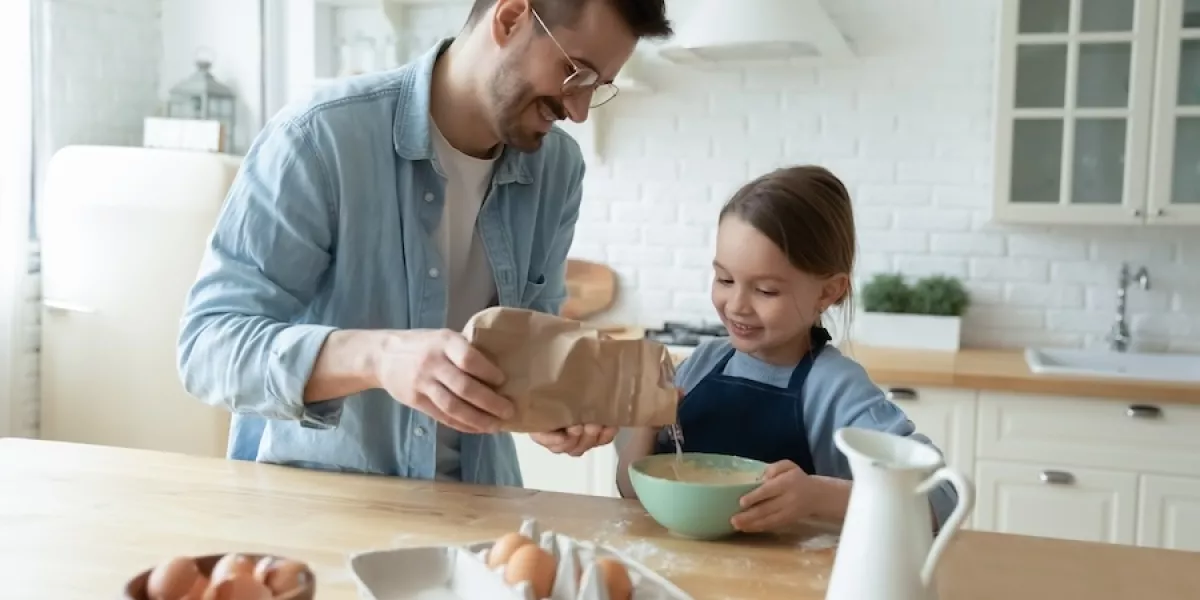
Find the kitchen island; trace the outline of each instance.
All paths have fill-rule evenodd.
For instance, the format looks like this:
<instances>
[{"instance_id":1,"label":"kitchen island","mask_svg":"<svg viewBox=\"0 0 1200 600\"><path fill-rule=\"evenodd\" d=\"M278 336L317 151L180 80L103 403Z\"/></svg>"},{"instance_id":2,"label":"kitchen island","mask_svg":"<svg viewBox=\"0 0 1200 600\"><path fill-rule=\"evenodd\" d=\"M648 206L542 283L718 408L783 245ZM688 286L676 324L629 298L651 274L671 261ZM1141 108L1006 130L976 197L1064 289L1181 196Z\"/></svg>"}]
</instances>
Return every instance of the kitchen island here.
<instances>
[{"instance_id":1,"label":"kitchen island","mask_svg":"<svg viewBox=\"0 0 1200 600\"><path fill-rule=\"evenodd\" d=\"M536 517L546 528L608 544L657 570L698 599L822 600L834 556L835 534L820 529L800 529L785 535L745 537L723 542L686 541L669 536L632 501L544 492L305 471L292 468L125 449L8 438L0 440L0 598L30 599L116 598L127 578L167 556L237 551L275 553L308 562L318 576L318 600L351 600L359 597L347 567L347 557L356 551L402 546L455 543L490 539L518 528L523 518ZM1200 554L963 531L945 556L938 578L942 600L1030 600L1072 598L1099 600L1196 598L1200 585Z\"/></svg>"}]
</instances>

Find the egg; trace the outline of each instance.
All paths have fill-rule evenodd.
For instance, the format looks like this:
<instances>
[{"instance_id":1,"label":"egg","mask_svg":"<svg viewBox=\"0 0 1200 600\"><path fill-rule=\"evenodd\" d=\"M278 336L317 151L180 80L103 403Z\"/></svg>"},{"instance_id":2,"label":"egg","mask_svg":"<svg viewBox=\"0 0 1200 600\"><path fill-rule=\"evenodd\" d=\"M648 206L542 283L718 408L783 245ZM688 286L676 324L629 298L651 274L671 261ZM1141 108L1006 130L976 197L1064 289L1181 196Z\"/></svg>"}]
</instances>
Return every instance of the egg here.
<instances>
[{"instance_id":1,"label":"egg","mask_svg":"<svg viewBox=\"0 0 1200 600\"><path fill-rule=\"evenodd\" d=\"M261 583L255 580L252 573L235 573L220 581L213 580L213 584L207 590L202 600L273 600L273 595L271 590Z\"/></svg>"},{"instance_id":2,"label":"egg","mask_svg":"<svg viewBox=\"0 0 1200 600\"><path fill-rule=\"evenodd\" d=\"M522 545L511 554L504 568L505 581L510 585L515 585L520 582L525 581L529 582L537 599L548 599L552 591L556 573L556 565L553 556L537 545L531 543Z\"/></svg>"},{"instance_id":3,"label":"egg","mask_svg":"<svg viewBox=\"0 0 1200 600\"><path fill-rule=\"evenodd\" d=\"M626 567L619 560L608 557L603 557L596 560L596 564L599 576L603 581L608 592L609 600L631 600L633 591L633 585Z\"/></svg>"},{"instance_id":4,"label":"egg","mask_svg":"<svg viewBox=\"0 0 1200 600\"><path fill-rule=\"evenodd\" d=\"M201 574L195 561L187 557L178 557L164 561L153 569L148 579L147 586L147 592L150 600L183 600L190 591Z\"/></svg>"},{"instance_id":5,"label":"egg","mask_svg":"<svg viewBox=\"0 0 1200 600\"><path fill-rule=\"evenodd\" d=\"M256 563L251 557L236 553L230 553L223 556L216 564L213 568L210 574L210 580L215 584L235 575L252 577L254 573Z\"/></svg>"},{"instance_id":6,"label":"egg","mask_svg":"<svg viewBox=\"0 0 1200 600\"><path fill-rule=\"evenodd\" d=\"M209 586L209 579L202 574L195 580L192 588L189 593L183 596L183 600L203 600L204 596Z\"/></svg>"},{"instance_id":7,"label":"egg","mask_svg":"<svg viewBox=\"0 0 1200 600\"><path fill-rule=\"evenodd\" d=\"M303 563L286 559L280 559L268 556L259 560L255 569L254 575L256 580L265 585L277 596L285 594L309 585L307 569Z\"/></svg>"},{"instance_id":8,"label":"egg","mask_svg":"<svg viewBox=\"0 0 1200 600\"><path fill-rule=\"evenodd\" d=\"M493 569L507 563L515 551L522 546L533 543L532 539L518 532L511 532L499 538L488 551L487 556L487 561L488 567Z\"/></svg>"}]
</instances>

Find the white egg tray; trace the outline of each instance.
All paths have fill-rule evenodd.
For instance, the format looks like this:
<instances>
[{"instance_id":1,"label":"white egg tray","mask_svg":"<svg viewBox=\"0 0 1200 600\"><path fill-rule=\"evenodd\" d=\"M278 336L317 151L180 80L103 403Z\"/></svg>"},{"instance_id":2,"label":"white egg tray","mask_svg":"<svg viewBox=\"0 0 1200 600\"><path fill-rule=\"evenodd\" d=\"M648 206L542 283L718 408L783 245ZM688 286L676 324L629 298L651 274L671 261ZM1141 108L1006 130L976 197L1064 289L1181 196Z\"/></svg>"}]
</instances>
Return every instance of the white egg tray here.
<instances>
[{"instance_id":1,"label":"white egg tray","mask_svg":"<svg viewBox=\"0 0 1200 600\"><path fill-rule=\"evenodd\" d=\"M576 539L550 531L541 531L534 519L522 522L519 532L536 541L555 558L557 565L552 591L549 599L537 598L528 581L509 586L503 578L503 565L492 570L486 565L487 554L494 541L484 541L458 546L427 546L363 552L350 557L350 569L358 585L361 598L373 600L611 600L594 560L606 556L619 560L626 568L633 586L632 600L694 600L691 596L651 569L610 547ZM581 572L582 576L577 580L575 574Z\"/></svg>"}]
</instances>

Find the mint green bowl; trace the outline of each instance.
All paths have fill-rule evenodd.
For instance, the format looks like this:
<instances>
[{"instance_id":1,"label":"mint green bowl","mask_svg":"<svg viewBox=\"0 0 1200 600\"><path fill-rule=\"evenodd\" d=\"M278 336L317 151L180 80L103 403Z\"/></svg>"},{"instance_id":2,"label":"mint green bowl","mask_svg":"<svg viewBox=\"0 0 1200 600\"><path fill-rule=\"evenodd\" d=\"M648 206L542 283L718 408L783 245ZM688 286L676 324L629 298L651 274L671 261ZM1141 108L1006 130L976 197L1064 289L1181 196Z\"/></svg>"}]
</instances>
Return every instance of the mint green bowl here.
<instances>
[{"instance_id":1,"label":"mint green bowl","mask_svg":"<svg viewBox=\"0 0 1200 600\"><path fill-rule=\"evenodd\" d=\"M687 468L699 467L739 476L744 474L748 481L727 483L680 481L665 477L676 460L676 453L647 456L631 464L628 469L632 486L640 502L653 519L675 536L709 541L736 533L730 519L741 510L739 502L742 496L761 485L759 480L768 464L759 461L733 456L699 453L683 453L683 459Z\"/></svg>"}]
</instances>

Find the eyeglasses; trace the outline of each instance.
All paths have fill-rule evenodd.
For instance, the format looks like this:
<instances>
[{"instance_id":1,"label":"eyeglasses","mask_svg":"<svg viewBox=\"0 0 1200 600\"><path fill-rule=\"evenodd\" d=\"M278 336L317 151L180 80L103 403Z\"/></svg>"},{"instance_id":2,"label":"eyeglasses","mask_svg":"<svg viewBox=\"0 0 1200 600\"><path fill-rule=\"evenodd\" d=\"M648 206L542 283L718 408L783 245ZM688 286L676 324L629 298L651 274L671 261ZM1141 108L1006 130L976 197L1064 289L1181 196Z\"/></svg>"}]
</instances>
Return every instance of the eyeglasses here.
<instances>
[{"instance_id":1,"label":"eyeglasses","mask_svg":"<svg viewBox=\"0 0 1200 600\"><path fill-rule=\"evenodd\" d=\"M551 40L558 48L573 69L572 74L565 78L562 85L562 93L569 96L585 93L591 93L590 108L595 108L606 103L616 96L619 90L613 83L600 83L600 76L593 69L576 64L550 31L538 13L530 7L531 12Z\"/></svg>"}]
</instances>

